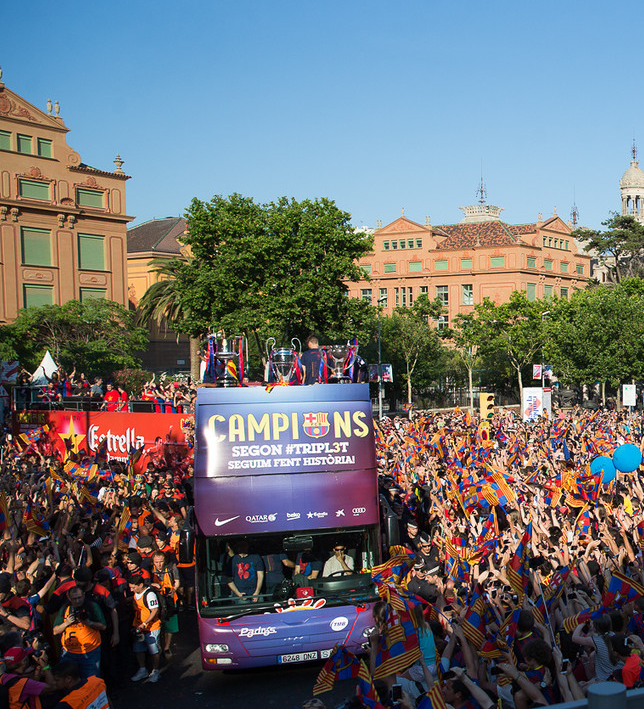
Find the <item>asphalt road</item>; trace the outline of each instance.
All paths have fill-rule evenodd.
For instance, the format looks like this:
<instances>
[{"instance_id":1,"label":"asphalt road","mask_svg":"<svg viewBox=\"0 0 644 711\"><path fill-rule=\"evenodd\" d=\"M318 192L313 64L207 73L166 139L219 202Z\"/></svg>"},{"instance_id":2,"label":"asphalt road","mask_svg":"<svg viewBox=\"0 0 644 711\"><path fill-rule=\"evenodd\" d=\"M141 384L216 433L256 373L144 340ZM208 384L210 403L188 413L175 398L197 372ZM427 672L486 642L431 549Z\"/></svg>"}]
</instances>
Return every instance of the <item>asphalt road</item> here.
<instances>
[{"instance_id":1,"label":"asphalt road","mask_svg":"<svg viewBox=\"0 0 644 711\"><path fill-rule=\"evenodd\" d=\"M173 640L173 657L169 661L161 660L161 680L154 684L143 682L132 682L128 679L136 670L135 664L123 685L108 689L112 708L145 708L158 709L181 708L301 708L303 702L312 697L312 688L323 663L319 662L306 664L267 667L245 671L228 671L222 672L202 671L200 659L195 612L180 613L180 632ZM349 681L339 682L333 690L318 697L330 708L337 708L345 698L354 693L355 684Z\"/></svg>"}]
</instances>

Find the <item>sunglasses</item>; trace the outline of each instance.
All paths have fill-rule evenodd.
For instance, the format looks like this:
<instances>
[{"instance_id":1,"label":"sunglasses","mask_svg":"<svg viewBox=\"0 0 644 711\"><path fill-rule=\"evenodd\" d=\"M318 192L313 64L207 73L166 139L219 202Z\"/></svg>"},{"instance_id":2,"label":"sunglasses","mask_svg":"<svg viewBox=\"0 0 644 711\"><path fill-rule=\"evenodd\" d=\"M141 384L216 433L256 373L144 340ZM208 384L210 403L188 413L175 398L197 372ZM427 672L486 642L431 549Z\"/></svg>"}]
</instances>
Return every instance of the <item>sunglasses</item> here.
<instances>
[{"instance_id":1,"label":"sunglasses","mask_svg":"<svg viewBox=\"0 0 644 711\"><path fill-rule=\"evenodd\" d=\"M340 548L334 548L334 551L341 552L339 551L344 551L347 549L343 547L338 547Z\"/></svg>"}]
</instances>

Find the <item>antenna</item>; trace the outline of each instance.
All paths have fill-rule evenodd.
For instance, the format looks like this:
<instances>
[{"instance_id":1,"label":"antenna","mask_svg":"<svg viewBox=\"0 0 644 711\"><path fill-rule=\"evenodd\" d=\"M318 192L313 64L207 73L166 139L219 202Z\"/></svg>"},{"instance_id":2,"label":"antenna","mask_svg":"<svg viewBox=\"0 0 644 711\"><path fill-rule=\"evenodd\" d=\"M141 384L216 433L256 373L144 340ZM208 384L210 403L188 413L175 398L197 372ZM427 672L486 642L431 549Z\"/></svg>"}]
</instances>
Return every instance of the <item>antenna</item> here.
<instances>
[{"instance_id":1,"label":"antenna","mask_svg":"<svg viewBox=\"0 0 644 711\"><path fill-rule=\"evenodd\" d=\"M481 177L480 184L475 194L478 198L478 200L481 205L486 204L487 200L487 191L483 179L483 171L482 158L481 161Z\"/></svg>"},{"instance_id":2,"label":"antenna","mask_svg":"<svg viewBox=\"0 0 644 711\"><path fill-rule=\"evenodd\" d=\"M570 214L570 220L573 227L577 226L579 219L579 212L577 206L576 207L575 190L573 186L573 203Z\"/></svg>"},{"instance_id":3,"label":"antenna","mask_svg":"<svg viewBox=\"0 0 644 711\"><path fill-rule=\"evenodd\" d=\"M632 147L632 160L635 161L637 160L637 148L635 140L635 138L633 138Z\"/></svg>"}]
</instances>

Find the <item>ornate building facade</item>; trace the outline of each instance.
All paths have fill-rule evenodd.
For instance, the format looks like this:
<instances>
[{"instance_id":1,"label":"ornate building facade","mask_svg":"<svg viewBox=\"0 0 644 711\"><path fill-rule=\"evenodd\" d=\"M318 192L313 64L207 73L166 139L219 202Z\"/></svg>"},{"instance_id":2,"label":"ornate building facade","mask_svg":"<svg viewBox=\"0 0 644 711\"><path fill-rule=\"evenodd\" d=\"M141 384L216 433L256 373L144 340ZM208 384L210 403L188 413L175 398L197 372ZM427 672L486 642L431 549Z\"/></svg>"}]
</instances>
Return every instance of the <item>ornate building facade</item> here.
<instances>
[{"instance_id":1,"label":"ornate building facade","mask_svg":"<svg viewBox=\"0 0 644 711\"><path fill-rule=\"evenodd\" d=\"M53 105L48 99L46 112L39 109L7 88L2 82L0 73L0 281L0 323L7 323L16 318L19 308L49 304L62 304L72 299L107 298L127 306L127 224L132 218L127 216L125 184L129 177L122 170L123 161L116 156L116 171L103 171L82 163L80 155L66 143L68 130L59 114L58 102Z\"/></svg>"},{"instance_id":2,"label":"ornate building facade","mask_svg":"<svg viewBox=\"0 0 644 711\"><path fill-rule=\"evenodd\" d=\"M384 227L378 227L374 233L374 248L371 254L360 260L359 264L371 280L348 285L350 296L368 300L375 304L379 299L388 314L397 306L409 306L423 293L431 300L438 297L447 311L438 324L439 328L449 326L458 312L471 312L475 304L487 297L498 303L506 301L514 290L525 291L529 299L548 298L555 294L565 298L576 288L583 288L590 276L590 256L580 252L568 226L556 213L544 221L540 215L536 222L514 225L507 224L500 219L501 208L483 203L460 208L465 216L461 223L432 226L428 217L423 225L403 215Z\"/></svg>"}]
</instances>

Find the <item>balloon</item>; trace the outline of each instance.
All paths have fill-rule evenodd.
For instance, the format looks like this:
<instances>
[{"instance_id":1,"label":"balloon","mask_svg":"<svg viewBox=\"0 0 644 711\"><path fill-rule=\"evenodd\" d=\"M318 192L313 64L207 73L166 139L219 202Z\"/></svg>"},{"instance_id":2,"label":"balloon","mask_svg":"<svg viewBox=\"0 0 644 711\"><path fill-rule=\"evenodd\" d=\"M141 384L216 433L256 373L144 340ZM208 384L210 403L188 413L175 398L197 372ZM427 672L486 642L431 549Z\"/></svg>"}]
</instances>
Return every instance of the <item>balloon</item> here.
<instances>
[{"instance_id":1,"label":"balloon","mask_svg":"<svg viewBox=\"0 0 644 711\"><path fill-rule=\"evenodd\" d=\"M622 472L632 472L637 470L642 460L642 455L640 449L634 444L623 444L615 449L612 460L616 469Z\"/></svg>"},{"instance_id":2,"label":"balloon","mask_svg":"<svg viewBox=\"0 0 644 711\"><path fill-rule=\"evenodd\" d=\"M604 456L599 456L592 460L590 466L591 474L595 475L603 470L602 483L607 483L613 480L616 475L616 469L611 458Z\"/></svg>"}]
</instances>

